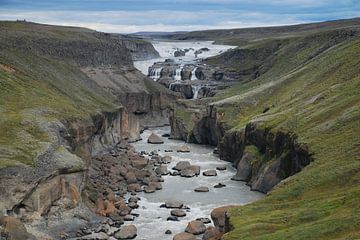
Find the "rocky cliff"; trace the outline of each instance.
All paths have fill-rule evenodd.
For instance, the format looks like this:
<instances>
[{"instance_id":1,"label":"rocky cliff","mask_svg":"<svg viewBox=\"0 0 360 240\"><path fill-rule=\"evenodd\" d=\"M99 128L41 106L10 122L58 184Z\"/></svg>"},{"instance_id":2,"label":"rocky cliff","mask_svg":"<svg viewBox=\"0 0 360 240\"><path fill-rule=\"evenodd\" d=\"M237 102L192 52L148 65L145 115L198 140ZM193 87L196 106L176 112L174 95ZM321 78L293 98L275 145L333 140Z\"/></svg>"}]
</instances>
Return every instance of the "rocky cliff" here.
<instances>
[{"instance_id":1,"label":"rocky cliff","mask_svg":"<svg viewBox=\"0 0 360 240\"><path fill-rule=\"evenodd\" d=\"M79 218L68 217L75 214L86 215L96 219L84 204L82 193L88 182L88 170L92 165L93 156L124 143L138 139L140 130L149 126L168 124L168 111L171 105L171 100L177 98L171 92L144 76L133 67L133 59L142 59L157 55L151 44L140 40L133 40L121 36L101 33L86 29L43 25L23 22L1 22L0 35L0 92L2 96L0 103L0 183L0 208L1 214L17 215L28 222L28 227L37 237L41 238L41 230L47 222L48 213L59 214L58 226L53 227L54 233L63 226L78 227Z\"/></svg>"}]
</instances>

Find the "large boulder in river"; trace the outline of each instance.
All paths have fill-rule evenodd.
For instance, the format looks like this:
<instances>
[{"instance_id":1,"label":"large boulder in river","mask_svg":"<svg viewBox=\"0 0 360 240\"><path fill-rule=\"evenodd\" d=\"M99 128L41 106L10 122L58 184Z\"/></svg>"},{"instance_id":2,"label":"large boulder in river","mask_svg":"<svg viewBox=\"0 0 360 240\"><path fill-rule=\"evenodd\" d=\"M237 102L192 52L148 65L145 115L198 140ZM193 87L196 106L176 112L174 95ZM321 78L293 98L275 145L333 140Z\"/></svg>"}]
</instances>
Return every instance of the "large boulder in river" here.
<instances>
[{"instance_id":1,"label":"large boulder in river","mask_svg":"<svg viewBox=\"0 0 360 240\"><path fill-rule=\"evenodd\" d=\"M227 211L231 208L235 207L237 206L231 205L227 206L225 206L213 209L211 213L211 219L212 219L215 226L220 232L224 232L226 216Z\"/></svg>"},{"instance_id":2,"label":"large boulder in river","mask_svg":"<svg viewBox=\"0 0 360 240\"><path fill-rule=\"evenodd\" d=\"M120 231L116 232L114 236L115 236L116 239L134 239L137 235L137 228L133 225L129 225L121 227Z\"/></svg>"},{"instance_id":3,"label":"large boulder in river","mask_svg":"<svg viewBox=\"0 0 360 240\"><path fill-rule=\"evenodd\" d=\"M191 166L190 162L188 161L179 161L173 169L176 170L180 171L186 169Z\"/></svg>"},{"instance_id":4,"label":"large boulder in river","mask_svg":"<svg viewBox=\"0 0 360 240\"><path fill-rule=\"evenodd\" d=\"M207 187L199 187L193 190L196 192L209 192L209 188Z\"/></svg>"},{"instance_id":5,"label":"large boulder in river","mask_svg":"<svg viewBox=\"0 0 360 240\"><path fill-rule=\"evenodd\" d=\"M185 153L190 152L190 148L186 145L184 145L180 146L177 150L177 152Z\"/></svg>"},{"instance_id":6,"label":"large boulder in river","mask_svg":"<svg viewBox=\"0 0 360 240\"><path fill-rule=\"evenodd\" d=\"M174 240L196 240L196 237L192 234L185 232L184 233L180 233L175 235L173 239Z\"/></svg>"},{"instance_id":7,"label":"large boulder in river","mask_svg":"<svg viewBox=\"0 0 360 240\"><path fill-rule=\"evenodd\" d=\"M186 212L184 210L180 209L175 209L171 210L170 214L173 216L180 217L184 217L186 216Z\"/></svg>"},{"instance_id":8,"label":"large boulder in river","mask_svg":"<svg viewBox=\"0 0 360 240\"><path fill-rule=\"evenodd\" d=\"M162 138L154 133L152 133L149 137L148 139L148 143L153 144L163 144L164 142Z\"/></svg>"},{"instance_id":9,"label":"large boulder in river","mask_svg":"<svg viewBox=\"0 0 360 240\"><path fill-rule=\"evenodd\" d=\"M173 201L169 200L165 202L165 207L168 208L181 208L183 207L183 203L178 201Z\"/></svg>"},{"instance_id":10,"label":"large boulder in river","mask_svg":"<svg viewBox=\"0 0 360 240\"><path fill-rule=\"evenodd\" d=\"M208 171L204 171L203 174L205 176L217 176L217 174L216 170L206 170Z\"/></svg>"},{"instance_id":11,"label":"large boulder in river","mask_svg":"<svg viewBox=\"0 0 360 240\"><path fill-rule=\"evenodd\" d=\"M201 221L194 220L196 221L192 221L189 223L188 224L185 230L185 232L190 233L196 235L197 235L201 234L205 232L206 228L205 224Z\"/></svg>"},{"instance_id":12,"label":"large boulder in river","mask_svg":"<svg viewBox=\"0 0 360 240\"><path fill-rule=\"evenodd\" d=\"M186 169L181 170L180 175L182 177L190 178L195 176L196 174L193 170L189 169L186 168Z\"/></svg>"},{"instance_id":13,"label":"large boulder in river","mask_svg":"<svg viewBox=\"0 0 360 240\"><path fill-rule=\"evenodd\" d=\"M199 175L200 173L200 166L196 165L192 165L186 168L193 171L194 171L196 175Z\"/></svg>"},{"instance_id":14,"label":"large boulder in river","mask_svg":"<svg viewBox=\"0 0 360 240\"><path fill-rule=\"evenodd\" d=\"M158 175L168 175L169 173L169 172L166 166L160 166L155 169L155 173Z\"/></svg>"}]
</instances>

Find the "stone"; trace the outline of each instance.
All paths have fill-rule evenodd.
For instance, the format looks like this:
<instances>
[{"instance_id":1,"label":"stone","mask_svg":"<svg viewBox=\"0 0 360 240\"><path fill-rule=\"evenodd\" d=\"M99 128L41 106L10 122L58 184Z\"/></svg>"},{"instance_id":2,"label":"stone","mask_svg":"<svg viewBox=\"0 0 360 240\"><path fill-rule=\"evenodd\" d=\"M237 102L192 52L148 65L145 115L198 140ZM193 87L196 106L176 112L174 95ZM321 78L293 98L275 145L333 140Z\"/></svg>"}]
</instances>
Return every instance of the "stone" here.
<instances>
[{"instance_id":1,"label":"stone","mask_svg":"<svg viewBox=\"0 0 360 240\"><path fill-rule=\"evenodd\" d=\"M123 220L124 220L122 216L118 215L120 214L116 212L112 212L114 213L109 214L109 218L113 221L118 222L123 222Z\"/></svg>"},{"instance_id":2,"label":"stone","mask_svg":"<svg viewBox=\"0 0 360 240\"><path fill-rule=\"evenodd\" d=\"M164 164L169 164L171 162L172 158L171 156L166 155L161 158L161 163Z\"/></svg>"},{"instance_id":3,"label":"stone","mask_svg":"<svg viewBox=\"0 0 360 240\"><path fill-rule=\"evenodd\" d=\"M191 166L190 162L188 161L179 161L173 169L176 170L180 171L186 169Z\"/></svg>"},{"instance_id":4,"label":"stone","mask_svg":"<svg viewBox=\"0 0 360 240\"><path fill-rule=\"evenodd\" d=\"M167 219L167 221L179 221L179 219L175 216L169 216Z\"/></svg>"},{"instance_id":5,"label":"stone","mask_svg":"<svg viewBox=\"0 0 360 240\"><path fill-rule=\"evenodd\" d=\"M213 187L216 188L221 188L226 187L226 185L221 183L218 183L218 184Z\"/></svg>"},{"instance_id":6,"label":"stone","mask_svg":"<svg viewBox=\"0 0 360 240\"><path fill-rule=\"evenodd\" d=\"M137 228L133 225L129 225L121 227L120 231L116 232L114 236L117 239L134 239L137 235Z\"/></svg>"},{"instance_id":7,"label":"stone","mask_svg":"<svg viewBox=\"0 0 360 240\"><path fill-rule=\"evenodd\" d=\"M105 209L104 202L102 198L98 198L95 203L96 209L95 207L95 212L100 215L104 215L103 216L105 215L104 211Z\"/></svg>"},{"instance_id":8,"label":"stone","mask_svg":"<svg viewBox=\"0 0 360 240\"><path fill-rule=\"evenodd\" d=\"M161 190L162 189L162 185L161 182L150 182L148 186L152 188L155 188L157 190Z\"/></svg>"},{"instance_id":9,"label":"stone","mask_svg":"<svg viewBox=\"0 0 360 240\"><path fill-rule=\"evenodd\" d=\"M148 186L144 187L144 192L147 193L154 193L156 190L157 189L153 186Z\"/></svg>"},{"instance_id":10,"label":"stone","mask_svg":"<svg viewBox=\"0 0 360 240\"><path fill-rule=\"evenodd\" d=\"M198 218L195 220L201 221L205 224L207 224L211 223L211 220L208 218Z\"/></svg>"},{"instance_id":11,"label":"stone","mask_svg":"<svg viewBox=\"0 0 360 240\"><path fill-rule=\"evenodd\" d=\"M163 144L164 142L162 138L154 133L152 133L149 137L148 139L148 143L153 144Z\"/></svg>"},{"instance_id":12,"label":"stone","mask_svg":"<svg viewBox=\"0 0 360 240\"><path fill-rule=\"evenodd\" d=\"M193 190L196 192L209 192L209 188L207 187L199 187Z\"/></svg>"},{"instance_id":13,"label":"stone","mask_svg":"<svg viewBox=\"0 0 360 240\"><path fill-rule=\"evenodd\" d=\"M220 240L223 235L224 234L219 231L214 227L208 227L205 232L202 238L202 240Z\"/></svg>"},{"instance_id":14,"label":"stone","mask_svg":"<svg viewBox=\"0 0 360 240\"><path fill-rule=\"evenodd\" d=\"M205 232L206 228L205 224L201 221L198 221L197 220L189 222L185 230L185 232L190 233L196 235L197 235L201 234Z\"/></svg>"},{"instance_id":15,"label":"stone","mask_svg":"<svg viewBox=\"0 0 360 240\"><path fill-rule=\"evenodd\" d=\"M131 163L133 167L137 169L141 169L145 168L148 164L148 159L144 157L138 156L137 157L131 160Z\"/></svg>"},{"instance_id":16,"label":"stone","mask_svg":"<svg viewBox=\"0 0 360 240\"><path fill-rule=\"evenodd\" d=\"M215 170L223 171L227 169L227 167L225 166L219 166L215 168L217 169Z\"/></svg>"},{"instance_id":17,"label":"stone","mask_svg":"<svg viewBox=\"0 0 360 240\"><path fill-rule=\"evenodd\" d=\"M217 176L217 174L216 170L206 170L208 171L204 171L203 174L205 176Z\"/></svg>"},{"instance_id":18,"label":"stone","mask_svg":"<svg viewBox=\"0 0 360 240\"><path fill-rule=\"evenodd\" d=\"M186 168L193 171L194 171L195 175L200 175L200 166L196 165L192 165Z\"/></svg>"},{"instance_id":19,"label":"stone","mask_svg":"<svg viewBox=\"0 0 360 240\"><path fill-rule=\"evenodd\" d=\"M220 232L224 232L225 223L226 217L226 212L231 208L236 207L233 205L228 205L230 206L225 206L213 209L211 213L211 218L215 226Z\"/></svg>"},{"instance_id":20,"label":"stone","mask_svg":"<svg viewBox=\"0 0 360 240\"><path fill-rule=\"evenodd\" d=\"M168 234L172 234L172 231L171 230L167 230L166 229L165 234L170 235Z\"/></svg>"},{"instance_id":21,"label":"stone","mask_svg":"<svg viewBox=\"0 0 360 240\"><path fill-rule=\"evenodd\" d=\"M196 237L192 234L185 232L184 233L180 233L175 235L173 239L174 240L196 240Z\"/></svg>"},{"instance_id":22,"label":"stone","mask_svg":"<svg viewBox=\"0 0 360 240\"><path fill-rule=\"evenodd\" d=\"M139 201L139 197L131 196L128 200L128 202L133 202L137 203Z\"/></svg>"},{"instance_id":23,"label":"stone","mask_svg":"<svg viewBox=\"0 0 360 240\"><path fill-rule=\"evenodd\" d=\"M108 240L109 238L109 237L106 233L102 232L97 232L99 233L93 233L89 235L84 236L80 238L76 238L78 239L87 240L91 240L95 239L100 240Z\"/></svg>"},{"instance_id":24,"label":"stone","mask_svg":"<svg viewBox=\"0 0 360 240\"><path fill-rule=\"evenodd\" d=\"M125 204L123 204L118 207L118 211L121 216L125 216L131 213L132 209L133 208L131 208Z\"/></svg>"},{"instance_id":25,"label":"stone","mask_svg":"<svg viewBox=\"0 0 360 240\"><path fill-rule=\"evenodd\" d=\"M183 203L178 201L171 201L169 200L165 202L165 207L168 208L177 208L179 209L183 207Z\"/></svg>"},{"instance_id":26,"label":"stone","mask_svg":"<svg viewBox=\"0 0 360 240\"><path fill-rule=\"evenodd\" d=\"M177 152L186 153L190 152L190 148L186 145L184 145L180 146L177 150Z\"/></svg>"},{"instance_id":27,"label":"stone","mask_svg":"<svg viewBox=\"0 0 360 240\"><path fill-rule=\"evenodd\" d=\"M178 209L175 209L171 210L170 214L173 216L180 217L184 217L186 216L186 212L184 210Z\"/></svg>"},{"instance_id":28,"label":"stone","mask_svg":"<svg viewBox=\"0 0 360 240\"><path fill-rule=\"evenodd\" d=\"M168 175L169 173L169 172L166 166L160 166L155 169L155 173L158 175Z\"/></svg>"},{"instance_id":29,"label":"stone","mask_svg":"<svg viewBox=\"0 0 360 240\"><path fill-rule=\"evenodd\" d=\"M141 192L141 188L140 184L136 183L128 185L127 190L129 192Z\"/></svg>"},{"instance_id":30,"label":"stone","mask_svg":"<svg viewBox=\"0 0 360 240\"><path fill-rule=\"evenodd\" d=\"M137 181L136 174L133 172L127 172L125 176L125 178L128 184L132 184L137 183Z\"/></svg>"},{"instance_id":31,"label":"stone","mask_svg":"<svg viewBox=\"0 0 360 240\"><path fill-rule=\"evenodd\" d=\"M193 170L189 169L183 169L185 170L181 170L180 175L182 177L190 178L196 176L196 174Z\"/></svg>"},{"instance_id":32,"label":"stone","mask_svg":"<svg viewBox=\"0 0 360 240\"><path fill-rule=\"evenodd\" d=\"M124 221L134 221L135 220L135 216L131 215L127 215L124 217Z\"/></svg>"},{"instance_id":33,"label":"stone","mask_svg":"<svg viewBox=\"0 0 360 240\"><path fill-rule=\"evenodd\" d=\"M129 207L133 209L135 209L139 207L139 205L135 202L130 202L128 203L128 207Z\"/></svg>"}]
</instances>

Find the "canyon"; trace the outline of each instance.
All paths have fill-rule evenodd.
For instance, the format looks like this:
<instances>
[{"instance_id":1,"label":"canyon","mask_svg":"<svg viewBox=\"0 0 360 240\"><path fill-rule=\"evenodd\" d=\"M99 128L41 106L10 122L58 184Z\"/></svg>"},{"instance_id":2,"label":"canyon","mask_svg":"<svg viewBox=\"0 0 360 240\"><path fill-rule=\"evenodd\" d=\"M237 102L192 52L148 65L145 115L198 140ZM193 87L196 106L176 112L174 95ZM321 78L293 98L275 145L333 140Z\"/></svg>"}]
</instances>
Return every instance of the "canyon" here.
<instances>
[{"instance_id":1,"label":"canyon","mask_svg":"<svg viewBox=\"0 0 360 240\"><path fill-rule=\"evenodd\" d=\"M0 188L0 211L1 238L17 239L196 239L195 235L204 239L282 239L292 237L299 239L314 239L358 236L358 176L359 90L359 19L269 28L208 31L163 35L157 40L130 35L109 34L81 28L53 26L24 22L0 22L0 29ZM158 146L148 139L153 132L160 141ZM214 227L208 226L211 216ZM168 195L174 195L171 203Z\"/></svg>"}]
</instances>

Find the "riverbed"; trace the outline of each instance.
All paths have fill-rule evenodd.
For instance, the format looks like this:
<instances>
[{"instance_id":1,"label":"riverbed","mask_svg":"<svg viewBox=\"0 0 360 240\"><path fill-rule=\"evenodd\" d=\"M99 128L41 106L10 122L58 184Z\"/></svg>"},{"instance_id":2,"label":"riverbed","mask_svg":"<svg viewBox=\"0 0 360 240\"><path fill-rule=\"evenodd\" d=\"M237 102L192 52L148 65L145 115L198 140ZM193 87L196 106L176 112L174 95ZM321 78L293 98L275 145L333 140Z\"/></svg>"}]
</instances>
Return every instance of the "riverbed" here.
<instances>
[{"instance_id":1,"label":"riverbed","mask_svg":"<svg viewBox=\"0 0 360 240\"><path fill-rule=\"evenodd\" d=\"M188 222L197 218L205 217L210 218L210 214L213 208L225 205L242 205L253 202L265 196L258 192L250 191L250 189L244 182L232 181L231 178L236 172L231 163L220 160L217 156L213 154L213 147L201 145L187 144L190 148L190 153L179 153L175 150L185 142L178 140L173 140L164 138L164 144L157 145L149 144L146 141L152 132L160 135L171 132L169 127L163 127L161 128L151 129L144 131L141 135L142 140L133 144L136 150L149 152L156 150L161 156L168 155L172 156L172 161L168 166L169 171L180 161L188 161L193 165L199 165L201 169L201 175L191 178L185 178L178 176L163 176L165 181L162 183L163 189L150 194L143 193L137 194L141 199L139 203L140 207L135 212L141 215L134 222L138 230L138 240L171 240L175 234L179 233L184 231ZM179 218L180 222L166 221L170 214L170 209L159 207L167 200L172 200L181 201L191 209L184 218ZM213 177L206 177L202 175L202 171L215 169L219 166L226 166L226 171L217 171L217 176ZM209 188L209 192L202 193L194 192L194 189L201 186L205 186ZM225 188L213 188L218 183L226 184ZM170 230L173 234L165 235L165 230ZM165 150L173 150L173 152L165 152Z\"/></svg>"}]
</instances>

